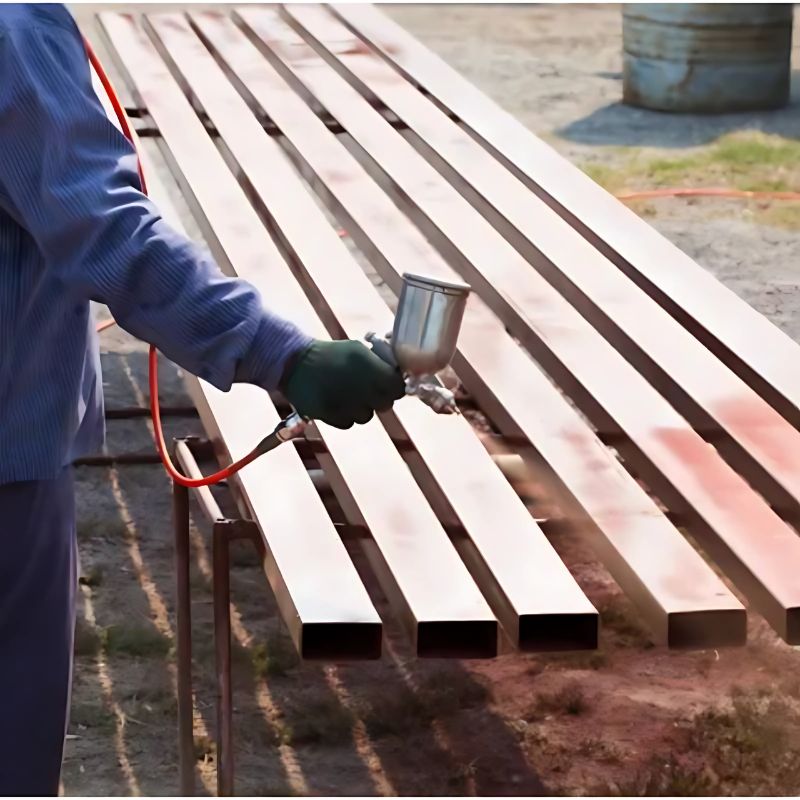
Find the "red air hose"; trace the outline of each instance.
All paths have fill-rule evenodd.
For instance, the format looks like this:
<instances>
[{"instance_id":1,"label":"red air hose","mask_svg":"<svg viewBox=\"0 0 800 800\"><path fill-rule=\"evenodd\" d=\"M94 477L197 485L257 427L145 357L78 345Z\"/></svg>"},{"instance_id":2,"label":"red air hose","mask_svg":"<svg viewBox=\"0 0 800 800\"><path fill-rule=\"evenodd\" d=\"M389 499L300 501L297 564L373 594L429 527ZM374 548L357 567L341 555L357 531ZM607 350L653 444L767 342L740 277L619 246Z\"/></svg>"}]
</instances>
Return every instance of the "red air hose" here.
<instances>
[{"instance_id":1,"label":"red air hose","mask_svg":"<svg viewBox=\"0 0 800 800\"><path fill-rule=\"evenodd\" d=\"M154 345L149 346L149 376L150 408L157 449L164 467L170 477L177 483L185 487L194 488L215 484L227 479L257 458L261 453L257 447L241 459L207 477L193 479L183 476L174 466L169 456L162 428L158 395L158 364L157 351ZM138 170L142 192L148 194L141 162L126 114L112 85L89 41L84 39L85 48L90 62L101 82L114 110L123 133L130 142L137 154ZM97 328L99 332L115 324L113 319L99 324Z\"/></svg>"}]
</instances>

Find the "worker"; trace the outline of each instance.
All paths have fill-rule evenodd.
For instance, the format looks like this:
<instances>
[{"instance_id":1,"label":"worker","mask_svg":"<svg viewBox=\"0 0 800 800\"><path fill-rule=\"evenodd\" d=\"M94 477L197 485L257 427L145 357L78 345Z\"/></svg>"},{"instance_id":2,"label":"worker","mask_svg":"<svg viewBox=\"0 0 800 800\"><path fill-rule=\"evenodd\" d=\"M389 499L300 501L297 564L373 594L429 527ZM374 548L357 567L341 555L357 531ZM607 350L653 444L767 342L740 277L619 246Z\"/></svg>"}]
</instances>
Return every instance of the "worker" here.
<instances>
[{"instance_id":1,"label":"worker","mask_svg":"<svg viewBox=\"0 0 800 800\"><path fill-rule=\"evenodd\" d=\"M0 5L0 795L57 795L69 703L76 590L75 503L71 463L103 445L104 417L98 343L89 303L93 300L106 304L122 329L156 346L171 360L224 392L243 381L271 391L280 388L299 413L340 428L368 422L374 411L386 410L405 392L401 375L357 341L314 341L289 321L267 310L254 286L223 275L208 253L169 227L140 188L134 149L107 117L93 89L87 57L78 28L64 5Z\"/></svg>"}]
</instances>

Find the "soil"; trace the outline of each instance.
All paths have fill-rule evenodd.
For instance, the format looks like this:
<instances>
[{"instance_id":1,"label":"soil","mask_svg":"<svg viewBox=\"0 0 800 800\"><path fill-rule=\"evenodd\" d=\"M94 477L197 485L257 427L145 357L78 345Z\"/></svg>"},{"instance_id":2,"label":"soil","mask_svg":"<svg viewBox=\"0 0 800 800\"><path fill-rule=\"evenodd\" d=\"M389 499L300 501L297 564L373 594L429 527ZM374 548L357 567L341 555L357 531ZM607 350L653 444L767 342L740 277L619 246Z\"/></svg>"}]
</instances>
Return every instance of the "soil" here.
<instances>
[{"instance_id":1,"label":"soil","mask_svg":"<svg viewBox=\"0 0 800 800\"><path fill-rule=\"evenodd\" d=\"M717 793L743 787L749 792L796 793L800 785L776 783L774 754L755 748L761 766L746 776L720 778L717 750L704 750L690 730L708 709L734 714L736 697L770 697L790 702L782 753L800 750L796 701L797 652L779 642L760 618L751 616L749 647L730 651L672 652L651 646L633 611L588 546L573 533L557 532L552 541L604 619L601 647L596 653L544 656L509 654L490 662L414 661L357 551L352 554L387 625L387 648L381 662L344 666L299 664L293 656L260 568L244 544L235 551L233 575L237 793L251 795L316 794L323 795L604 794L636 786L641 775L663 777L653 762L675 753L685 771L667 775L672 793L688 793L699 786L698 768ZM71 722L63 772L65 795L169 795L178 793L170 486L159 466L127 466L116 469L78 468L81 601ZM706 146L731 131L756 130L784 137L797 135L800 103L769 114L675 117L621 107L620 8L604 5L472 6L391 6L389 13L580 166L622 165L633 147L671 159ZM648 221L799 341L798 231L758 223L735 202L664 200L648 208ZM213 644L211 630L210 531L198 514L192 527L195 660L195 733L200 793L213 794L215 777ZM145 403L147 394L145 347L114 328L103 335L104 384L109 408ZM108 451L132 451L152 448L150 424L142 418L109 422ZM162 363L162 404L178 406L189 404L176 369ZM167 435L203 434L195 418L165 419ZM88 31L96 6L81 6L74 13ZM709 726L707 741L723 734Z\"/></svg>"}]
</instances>

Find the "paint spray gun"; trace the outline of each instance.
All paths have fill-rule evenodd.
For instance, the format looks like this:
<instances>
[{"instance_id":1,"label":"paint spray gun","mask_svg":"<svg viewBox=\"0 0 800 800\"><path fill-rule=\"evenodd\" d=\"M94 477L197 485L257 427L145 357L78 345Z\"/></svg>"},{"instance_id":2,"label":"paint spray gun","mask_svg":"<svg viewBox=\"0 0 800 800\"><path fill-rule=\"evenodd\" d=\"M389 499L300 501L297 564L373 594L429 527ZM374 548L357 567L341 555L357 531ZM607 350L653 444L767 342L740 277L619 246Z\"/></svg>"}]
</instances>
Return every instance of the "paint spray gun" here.
<instances>
[{"instance_id":1,"label":"paint spray gun","mask_svg":"<svg viewBox=\"0 0 800 800\"><path fill-rule=\"evenodd\" d=\"M450 364L454 354L470 288L467 284L441 281L405 272L392 332L382 336L370 331L365 337L375 354L387 363L399 369L404 377L407 395L415 395L437 413L446 414L459 413L453 393L443 385L436 374ZM293 412L278 424L274 431L262 440L256 449L259 455L273 449L281 443L301 436L310 421Z\"/></svg>"}]
</instances>

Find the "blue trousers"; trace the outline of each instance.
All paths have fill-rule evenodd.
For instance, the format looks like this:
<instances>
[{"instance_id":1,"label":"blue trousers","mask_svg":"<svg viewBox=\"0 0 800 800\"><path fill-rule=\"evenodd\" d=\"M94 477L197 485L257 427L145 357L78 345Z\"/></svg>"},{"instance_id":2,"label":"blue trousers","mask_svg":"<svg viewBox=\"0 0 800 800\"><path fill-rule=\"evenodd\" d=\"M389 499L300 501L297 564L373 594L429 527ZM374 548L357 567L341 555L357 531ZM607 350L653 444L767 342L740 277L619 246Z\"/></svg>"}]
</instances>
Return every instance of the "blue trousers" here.
<instances>
[{"instance_id":1,"label":"blue trousers","mask_svg":"<svg viewBox=\"0 0 800 800\"><path fill-rule=\"evenodd\" d=\"M69 706L77 581L74 489L72 469L65 469L56 479L0 485L0 796L17 795L57 795Z\"/></svg>"}]
</instances>

